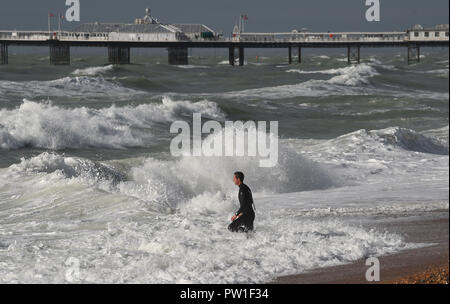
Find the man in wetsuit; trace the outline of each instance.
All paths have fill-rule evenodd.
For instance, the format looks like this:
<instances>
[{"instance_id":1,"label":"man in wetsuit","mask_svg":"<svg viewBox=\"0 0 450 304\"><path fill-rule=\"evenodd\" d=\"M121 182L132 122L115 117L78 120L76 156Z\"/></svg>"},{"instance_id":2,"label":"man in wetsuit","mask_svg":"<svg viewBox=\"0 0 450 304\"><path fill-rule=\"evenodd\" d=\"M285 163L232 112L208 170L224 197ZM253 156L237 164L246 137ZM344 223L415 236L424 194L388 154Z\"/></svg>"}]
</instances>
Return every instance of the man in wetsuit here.
<instances>
[{"instance_id":1,"label":"man in wetsuit","mask_svg":"<svg viewBox=\"0 0 450 304\"><path fill-rule=\"evenodd\" d=\"M244 232L253 231L253 224L255 217L255 213L253 208L253 204L254 204L251 191L249 187L243 183L244 179L244 174L241 172L235 172L233 182L234 180L235 185L239 186L239 194L238 194L240 205L239 209L231 219L232 223L227 228L232 232Z\"/></svg>"}]
</instances>

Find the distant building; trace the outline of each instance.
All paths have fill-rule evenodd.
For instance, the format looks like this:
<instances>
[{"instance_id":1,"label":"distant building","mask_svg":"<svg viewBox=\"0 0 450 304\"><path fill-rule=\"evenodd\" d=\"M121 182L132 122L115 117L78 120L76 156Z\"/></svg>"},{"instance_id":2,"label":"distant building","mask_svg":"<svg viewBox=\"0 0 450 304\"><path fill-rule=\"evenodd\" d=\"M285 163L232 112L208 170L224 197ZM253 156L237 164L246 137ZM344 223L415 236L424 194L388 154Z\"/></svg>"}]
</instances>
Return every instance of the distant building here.
<instances>
[{"instance_id":1,"label":"distant building","mask_svg":"<svg viewBox=\"0 0 450 304\"><path fill-rule=\"evenodd\" d=\"M408 30L407 35L410 41L414 41L414 40L418 41L435 40L448 40L449 38L449 24L442 24L436 26L432 28L425 28L420 25L415 25L412 29Z\"/></svg>"},{"instance_id":2,"label":"distant building","mask_svg":"<svg viewBox=\"0 0 450 304\"><path fill-rule=\"evenodd\" d=\"M150 8L147 8L146 11L146 16L143 18L138 18L135 20L135 24L156 24L160 22L155 18L152 17L150 13L151 12Z\"/></svg>"},{"instance_id":3,"label":"distant building","mask_svg":"<svg viewBox=\"0 0 450 304\"><path fill-rule=\"evenodd\" d=\"M173 41L214 39L219 36L215 31L203 24L162 24L155 18L150 15L150 9L146 8L146 17L136 19L134 24L112 23L86 23L81 25L72 31L74 36L81 35L92 37L103 37L108 36L108 40L119 41Z\"/></svg>"}]
</instances>

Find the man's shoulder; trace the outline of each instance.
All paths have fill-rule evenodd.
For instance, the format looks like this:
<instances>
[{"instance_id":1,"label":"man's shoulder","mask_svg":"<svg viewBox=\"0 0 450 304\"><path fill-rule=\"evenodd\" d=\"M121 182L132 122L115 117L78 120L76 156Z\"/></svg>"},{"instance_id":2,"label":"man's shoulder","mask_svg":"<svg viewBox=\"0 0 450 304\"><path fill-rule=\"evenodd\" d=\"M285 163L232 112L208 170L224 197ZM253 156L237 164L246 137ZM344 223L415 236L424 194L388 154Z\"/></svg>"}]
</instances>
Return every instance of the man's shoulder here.
<instances>
[{"instance_id":1,"label":"man's shoulder","mask_svg":"<svg viewBox=\"0 0 450 304\"><path fill-rule=\"evenodd\" d=\"M251 189L245 184L241 184L240 191L246 191L251 192Z\"/></svg>"}]
</instances>

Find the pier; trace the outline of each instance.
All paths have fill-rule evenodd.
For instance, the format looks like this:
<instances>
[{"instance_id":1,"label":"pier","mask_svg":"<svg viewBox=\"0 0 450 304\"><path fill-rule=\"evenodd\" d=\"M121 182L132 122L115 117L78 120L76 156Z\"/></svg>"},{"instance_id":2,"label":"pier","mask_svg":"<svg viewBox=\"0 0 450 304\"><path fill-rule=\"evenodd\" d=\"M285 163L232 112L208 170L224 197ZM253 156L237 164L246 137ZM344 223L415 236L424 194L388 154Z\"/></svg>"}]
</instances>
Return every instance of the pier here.
<instances>
[{"instance_id":1,"label":"pier","mask_svg":"<svg viewBox=\"0 0 450 304\"><path fill-rule=\"evenodd\" d=\"M439 25L433 28L424 28L418 25L403 32L311 32L295 31L280 33L253 33L243 32L239 27L235 26L231 37L225 37L203 24L161 24L151 16L149 9L143 19L136 19L135 24L93 23L83 24L73 31L0 31L0 64L8 64L8 46L37 46L48 47L50 51L50 64L57 65L70 65L70 49L76 47L103 47L107 49L108 62L112 64L131 64L131 53L133 48L166 48L168 52L168 63L174 65L188 65L188 49L193 48L221 48L229 50L229 64L243 66L245 61L245 49L254 48L282 48L287 49L288 63L293 64L293 52L298 53L297 62L302 63L302 49L311 48L339 48L346 49L349 64L357 64L361 62L361 48L403 47L407 50L406 54L408 63L420 62L420 49L424 47L449 47L449 25Z\"/></svg>"}]
</instances>

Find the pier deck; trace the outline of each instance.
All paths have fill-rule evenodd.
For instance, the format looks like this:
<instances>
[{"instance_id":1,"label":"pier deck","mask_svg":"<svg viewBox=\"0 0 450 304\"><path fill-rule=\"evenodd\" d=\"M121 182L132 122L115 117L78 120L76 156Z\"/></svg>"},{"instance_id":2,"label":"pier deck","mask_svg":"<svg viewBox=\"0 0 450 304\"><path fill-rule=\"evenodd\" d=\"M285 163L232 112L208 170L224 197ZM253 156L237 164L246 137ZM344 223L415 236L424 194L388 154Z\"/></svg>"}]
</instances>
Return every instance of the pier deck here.
<instances>
[{"instance_id":1,"label":"pier deck","mask_svg":"<svg viewBox=\"0 0 450 304\"><path fill-rule=\"evenodd\" d=\"M235 58L239 58L239 65L244 65L244 48L288 48L289 63L292 63L292 48L298 49L298 62L301 62L301 48L346 48L348 52L348 63L360 63L360 48L367 47L375 48L382 47L404 47L408 49L408 63L420 61L420 47L449 47L448 29L439 31L437 30L425 37L416 37L409 32L341 32L327 33L303 32L275 33L239 33L230 38L216 36L206 39L201 38L197 39L182 37L171 39L147 40L145 34L135 33L86 32L59 31L50 33L45 31L0 31L0 64L8 64L8 46L46 46L50 48L50 63L55 64L70 64L70 47L107 47L109 63L122 64L130 63L130 48L167 48L169 52L169 64L188 64L188 48L229 48L230 65L235 65Z\"/></svg>"}]
</instances>

